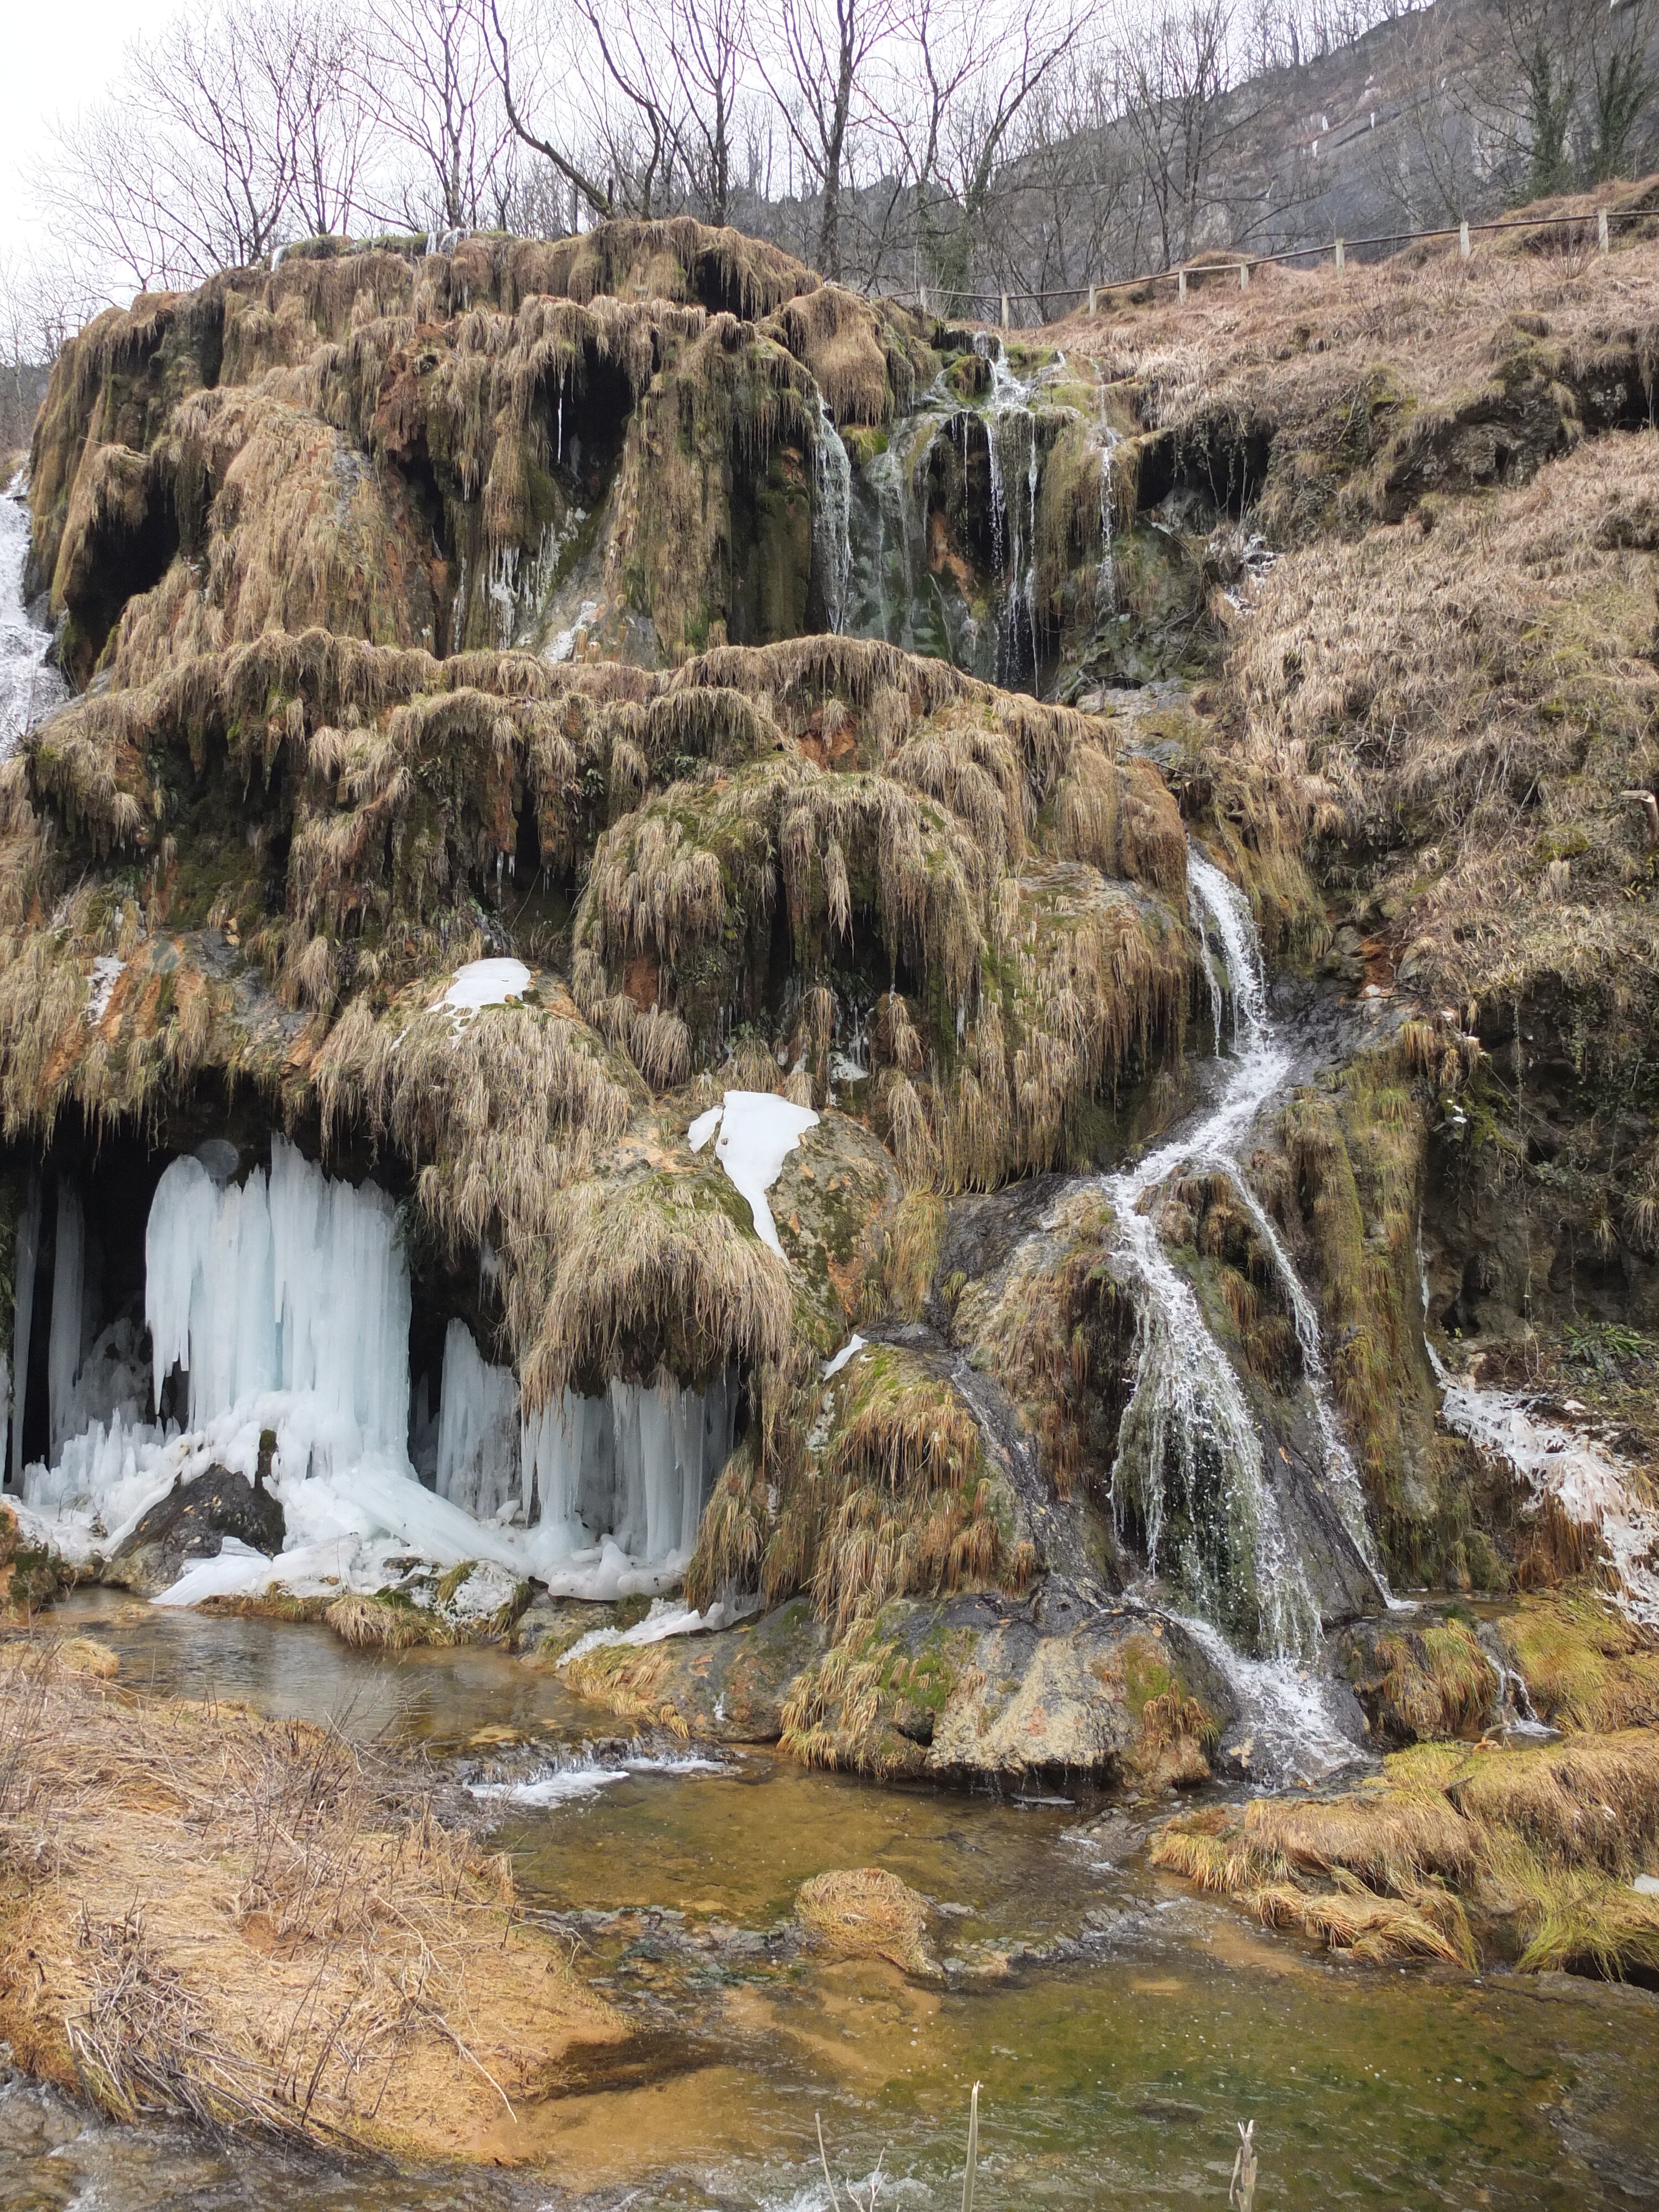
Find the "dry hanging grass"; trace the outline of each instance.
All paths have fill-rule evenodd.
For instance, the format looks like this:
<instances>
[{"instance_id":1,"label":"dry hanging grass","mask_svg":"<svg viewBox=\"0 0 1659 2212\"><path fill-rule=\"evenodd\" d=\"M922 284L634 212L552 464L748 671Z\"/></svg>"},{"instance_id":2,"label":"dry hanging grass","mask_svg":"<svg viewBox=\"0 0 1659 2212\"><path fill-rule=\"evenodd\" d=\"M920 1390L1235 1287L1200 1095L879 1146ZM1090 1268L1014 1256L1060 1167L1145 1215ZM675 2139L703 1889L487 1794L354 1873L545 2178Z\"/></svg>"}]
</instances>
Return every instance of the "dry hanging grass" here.
<instances>
[{"instance_id":1,"label":"dry hanging grass","mask_svg":"<svg viewBox=\"0 0 1659 2212\"><path fill-rule=\"evenodd\" d=\"M394 1765L307 1723L266 1723L240 1709L135 1698L60 1663L50 1646L11 1644L0 1656L6 1680L0 1724L0 2027L20 2063L123 2118L171 2117L423 2157L467 2154L475 2138L545 2080L549 2062L574 2042L614 2039L617 2015L574 1984L561 1954L514 1919L511 1872L435 1822L429 1804Z\"/></svg>"},{"instance_id":2,"label":"dry hanging grass","mask_svg":"<svg viewBox=\"0 0 1659 2212\"><path fill-rule=\"evenodd\" d=\"M1527 1972L1550 1966L1611 1975L1651 1974L1659 1958L1659 1904L1632 1888L1632 1875L1659 1867L1659 1735L1629 1729L1518 1749L1431 1743L1387 1759L1382 1784L1330 1799L1256 1801L1243 1809L1212 1809L1170 1822L1154 1840L1152 1863L1238 1900L1271 1925L1292 1926L1366 1960L1426 1956L1474 1967L1486 1957L1508 1957Z\"/></svg>"}]
</instances>

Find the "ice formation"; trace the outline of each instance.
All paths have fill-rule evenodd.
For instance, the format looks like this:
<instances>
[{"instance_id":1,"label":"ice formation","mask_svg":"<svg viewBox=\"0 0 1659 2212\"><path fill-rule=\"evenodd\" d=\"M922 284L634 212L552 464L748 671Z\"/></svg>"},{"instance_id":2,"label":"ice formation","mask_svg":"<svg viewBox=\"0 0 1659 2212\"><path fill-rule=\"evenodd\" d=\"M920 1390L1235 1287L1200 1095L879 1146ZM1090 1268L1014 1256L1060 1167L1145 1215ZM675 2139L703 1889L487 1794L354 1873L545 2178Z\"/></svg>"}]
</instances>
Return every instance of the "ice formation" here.
<instances>
[{"instance_id":1,"label":"ice formation","mask_svg":"<svg viewBox=\"0 0 1659 2212\"><path fill-rule=\"evenodd\" d=\"M430 1011L448 1011L456 1020L465 1020L485 1007L506 1004L523 997L532 983L531 971L522 962L508 957L478 960L463 966Z\"/></svg>"},{"instance_id":2,"label":"ice formation","mask_svg":"<svg viewBox=\"0 0 1659 2212\"><path fill-rule=\"evenodd\" d=\"M368 1455L398 1462L406 1458L410 1285L392 1201L374 1186L331 1182L281 1137L273 1139L270 1177L257 1169L244 1185L219 1185L198 1158L180 1158L167 1169L154 1195L146 1237L145 1312L152 1339L155 1404L175 1364L188 1374L188 1423L193 1430L280 1393L290 1427L301 1426L308 1459L320 1473L338 1474Z\"/></svg>"},{"instance_id":3,"label":"ice formation","mask_svg":"<svg viewBox=\"0 0 1659 2212\"><path fill-rule=\"evenodd\" d=\"M518 1504L520 1491L518 1390L511 1370L485 1364L465 1321L451 1318L446 1337L440 1405L435 1478L437 1493L478 1519L494 1519Z\"/></svg>"},{"instance_id":4,"label":"ice formation","mask_svg":"<svg viewBox=\"0 0 1659 2212\"><path fill-rule=\"evenodd\" d=\"M757 1233L780 1257L784 1256L766 1194L776 1182L787 1154L796 1146L805 1131L818 1123L818 1113L768 1092L726 1091L722 1104L696 1117L688 1127L689 1147L696 1153L714 1135L714 1152L729 1179L749 1202Z\"/></svg>"},{"instance_id":5,"label":"ice formation","mask_svg":"<svg viewBox=\"0 0 1659 2212\"><path fill-rule=\"evenodd\" d=\"M81 1196L68 1182L55 1188L49 1358L51 1461L21 1468L21 1500L32 1528L72 1558L111 1552L173 1484L219 1465L252 1477L266 1429L276 1437L270 1477L289 1532L280 1562L234 1545L185 1573L168 1602L262 1589L274 1580L296 1593L385 1587L421 1559L443 1568L485 1562L505 1589L532 1575L560 1594L607 1600L671 1588L690 1559L706 1497L732 1447L739 1395L734 1372L696 1392L662 1375L651 1382L613 1381L602 1398L563 1397L524 1415L512 1370L487 1361L464 1320L450 1321L428 1459L410 1393L410 1281L392 1200L374 1185L334 1182L278 1136L269 1166L235 1182L236 1149L220 1139L168 1164L155 1191L146 1231L144 1310L152 1346L146 1373L131 1321L118 1319L88 1346L88 1241ZM38 1182L19 1224L14 1345L25 1374L43 1218ZM418 1476L409 1449L412 1425L433 1486ZM21 1402L13 1422L13 1464L21 1460Z\"/></svg>"}]
</instances>

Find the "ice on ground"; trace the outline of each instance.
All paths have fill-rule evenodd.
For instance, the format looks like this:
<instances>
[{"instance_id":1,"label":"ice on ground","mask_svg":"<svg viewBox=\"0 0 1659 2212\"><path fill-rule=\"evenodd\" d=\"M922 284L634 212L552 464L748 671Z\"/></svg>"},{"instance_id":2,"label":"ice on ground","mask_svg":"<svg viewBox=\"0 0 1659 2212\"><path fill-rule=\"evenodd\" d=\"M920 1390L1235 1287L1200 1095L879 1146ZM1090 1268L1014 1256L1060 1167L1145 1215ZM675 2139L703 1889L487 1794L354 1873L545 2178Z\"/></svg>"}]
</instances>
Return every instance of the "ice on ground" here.
<instances>
[{"instance_id":1,"label":"ice on ground","mask_svg":"<svg viewBox=\"0 0 1659 2212\"><path fill-rule=\"evenodd\" d=\"M763 1600L757 1596L714 1602L705 1613L664 1600L653 1601L646 1617L627 1629L601 1628L586 1632L561 1655L556 1663L561 1668L593 1650L619 1645L646 1646L677 1637L718 1631L759 1609Z\"/></svg>"},{"instance_id":2,"label":"ice on ground","mask_svg":"<svg viewBox=\"0 0 1659 2212\"><path fill-rule=\"evenodd\" d=\"M818 1124L819 1114L771 1093L727 1090L721 1105L696 1117L687 1130L690 1149L696 1153L714 1135L714 1152L729 1179L749 1202L757 1235L781 1257L784 1257L766 1194L776 1182L787 1153L796 1146L805 1130Z\"/></svg>"},{"instance_id":3,"label":"ice on ground","mask_svg":"<svg viewBox=\"0 0 1659 2212\"><path fill-rule=\"evenodd\" d=\"M433 1003L429 1012L448 1011L456 1020L464 1020L484 1007L507 1004L522 998L531 985L531 970L521 962L510 957L483 959L463 966L441 998Z\"/></svg>"},{"instance_id":4,"label":"ice on ground","mask_svg":"<svg viewBox=\"0 0 1659 2212\"><path fill-rule=\"evenodd\" d=\"M227 1534L218 1556L198 1561L151 1601L165 1607L188 1607L209 1598L252 1594L267 1588L274 1574L271 1557Z\"/></svg>"},{"instance_id":5,"label":"ice on ground","mask_svg":"<svg viewBox=\"0 0 1659 2212\"><path fill-rule=\"evenodd\" d=\"M823 1367L823 1374L825 1380L830 1379L841 1371L860 1350L865 1348L866 1341L860 1334L853 1334L848 1341Z\"/></svg>"},{"instance_id":6,"label":"ice on ground","mask_svg":"<svg viewBox=\"0 0 1659 2212\"><path fill-rule=\"evenodd\" d=\"M169 1164L156 1188L146 1233L145 1310L153 1358L130 1319L117 1321L82 1354L88 1301L86 1221L74 1186L58 1186L48 1371L52 1462L21 1468L22 1499L48 1545L76 1565L111 1555L172 1486L220 1468L252 1479L264 1431L276 1439L268 1474L287 1523L284 1550L274 1563L228 1557L209 1595L266 1588L372 1591L402 1578L415 1560L447 1570L472 1560L489 1565L471 1595L492 1612L519 1581L538 1579L554 1595L600 1601L665 1595L685 1572L707 1497L732 1450L741 1390L735 1369L693 1392L665 1374L586 1400L568 1392L525 1415L512 1370L489 1364L459 1318L447 1331L438 1418L429 1420L432 1489L410 1461L410 1277L392 1200L373 1185L334 1182L278 1136L270 1166L235 1182L236 1151L221 1139ZM15 1342L23 1373L43 1194L37 1181L18 1234ZM178 1403L179 1419L153 1420L150 1406Z\"/></svg>"}]
</instances>

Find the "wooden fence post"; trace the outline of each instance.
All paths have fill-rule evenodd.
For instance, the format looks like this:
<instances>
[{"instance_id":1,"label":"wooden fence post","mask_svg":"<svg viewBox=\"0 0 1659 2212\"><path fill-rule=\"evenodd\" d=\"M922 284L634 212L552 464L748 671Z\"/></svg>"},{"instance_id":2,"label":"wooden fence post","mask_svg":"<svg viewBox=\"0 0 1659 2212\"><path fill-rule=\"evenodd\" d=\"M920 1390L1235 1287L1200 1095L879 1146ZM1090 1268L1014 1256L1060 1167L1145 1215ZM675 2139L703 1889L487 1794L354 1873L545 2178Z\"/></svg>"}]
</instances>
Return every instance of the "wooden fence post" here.
<instances>
[{"instance_id":1,"label":"wooden fence post","mask_svg":"<svg viewBox=\"0 0 1659 2212\"><path fill-rule=\"evenodd\" d=\"M1097 287L1094 284L1090 285L1088 294L1088 312L1091 317L1097 312Z\"/></svg>"},{"instance_id":2,"label":"wooden fence post","mask_svg":"<svg viewBox=\"0 0 1659 2212\"><path fill-rule=\"evenodd\" d=\"M1249 264L1242 261L1239 266L1239 283L1241 291L1248 289L1250 277Z\"/></svg>"},{"instance_id":3,"label":"wooden fence post","mask_svg":"<svg viewBox=\"0 0 1659 2212\"><path fill-rule=\"evenodd\" d=\"M1468 221L1464 219L1459 222L1459 249L1461 257L1467 261L1471 256L1470 228Z\"/></svg>"},{"instance_id":4,"label":"wooden fence post","mask_svg":"<svg viewBox=\"0 0 1659 2212\"><path fill-rule=\"evenodd\" d=\"M1177 271L1178 283L1178 297L1184 301L1188 294L1188 282L1186 270L1182 268Z\"/></svg>"},{"instance_id":5,"label":"wooden fence post","mask_svg":"<svg viewBox=\"0 0 1659 2212\"><path fill-rule=\"evenodd\" d=\"M1604 254L1609 252L1609 226L1607 210L1603 208L1598 210L1597 228L1599 250Z\"/></svg>"},{"instance_id":6,"label":"wooden fence post","mask_svg":"<svg viewBox=\"0 0 1659 2212\"><path fill-rule=\"evenodd\" d=\"M1345 270L1345 241L1339 237L1334 242L1334 266L1339 274Z\"/></svg>"},{"instance_id":7,"label":"wooden fence post","mask_svg":"<svg viewBox=\"0 0 1659 2212\"><path fill-rule=\"evenodd\" d=\"M1000 323L1003 329L1010 328L1010 316L1009 296L1005 290L1000 295Z\"/></svg>"}]
</instances>

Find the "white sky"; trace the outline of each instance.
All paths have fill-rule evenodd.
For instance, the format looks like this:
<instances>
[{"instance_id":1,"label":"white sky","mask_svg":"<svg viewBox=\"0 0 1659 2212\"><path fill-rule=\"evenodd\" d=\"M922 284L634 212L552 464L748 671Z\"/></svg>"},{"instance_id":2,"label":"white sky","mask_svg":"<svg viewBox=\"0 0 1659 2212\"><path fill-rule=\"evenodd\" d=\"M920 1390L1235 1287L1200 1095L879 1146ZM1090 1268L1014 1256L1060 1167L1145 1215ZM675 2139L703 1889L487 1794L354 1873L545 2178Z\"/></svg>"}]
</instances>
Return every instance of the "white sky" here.
<instances>
[{"instance_id":1,"label":"white sky","mask_svg":"<svg viewBox=\"0 0 1659 2212\"><path fill-rule=\"evenodd\" d=\"M125 49L137 34L152 34L173 10L178 0L3 0L6 126L0 137L0 257L45 243L27 188L27 173L50 149L50 125L58 115L69 116L106 89L118 74Z\"/></svg>"}]
</instances>

